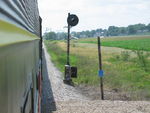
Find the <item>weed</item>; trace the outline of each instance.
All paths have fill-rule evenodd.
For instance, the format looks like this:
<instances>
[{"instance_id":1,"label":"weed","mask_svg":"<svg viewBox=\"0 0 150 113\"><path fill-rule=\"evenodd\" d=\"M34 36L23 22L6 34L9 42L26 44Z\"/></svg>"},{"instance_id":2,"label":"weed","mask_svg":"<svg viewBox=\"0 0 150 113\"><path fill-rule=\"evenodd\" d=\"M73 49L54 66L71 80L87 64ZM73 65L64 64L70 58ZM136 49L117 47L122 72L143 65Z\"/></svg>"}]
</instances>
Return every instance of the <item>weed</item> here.
<instances>
[{"instance_id":1,"label":"weed","mask_svg":"<svg viewBox=\"0 0 150 113\"><path fill-rule=\"evenodd\" d=\"M115 54L108 60L113 62L118 61L129 61L130 59L130 52L128 51L121 51L121 54Z\"/></svg>"},{"instance_id":2,"label":"weed","mask_svg":"<svg viewBox=\"0 0 150 113\"><path fill-rule=\"evenodd\" d=\"M134 52L137 56L137 60L136 60L139 65L146 71L149 71L149 62L148 57L149 59L150 55L149 53L144 53L144 51L134 51Z\"/></svg>"},{"instance_id":3,"label":"weed","mask_svg":"<svg viewBox=\"0 0 150 113\"><path fill-rule=\"evenodd\" d=\"M121 55L120 56L123 61L129 61L130 56L130 52L128 51L121 51Z\"/></svg>"},{"instance_id":4,"label":"weed","mask_svg":"<svg viewBox=\"0 0 150 113\"><path fill-rule=\"evenodd\" d=\"M74 43L70 46L75 47L76 47L75 43Z\"/></svg>"}]
</instances>

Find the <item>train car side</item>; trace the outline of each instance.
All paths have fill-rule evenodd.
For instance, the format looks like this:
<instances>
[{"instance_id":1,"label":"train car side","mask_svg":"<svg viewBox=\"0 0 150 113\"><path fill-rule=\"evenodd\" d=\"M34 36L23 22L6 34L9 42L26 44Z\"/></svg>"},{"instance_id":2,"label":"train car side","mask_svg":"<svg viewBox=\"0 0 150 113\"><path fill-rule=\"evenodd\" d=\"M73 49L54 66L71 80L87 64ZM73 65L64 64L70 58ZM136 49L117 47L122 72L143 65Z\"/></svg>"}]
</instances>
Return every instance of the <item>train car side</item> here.
<instances>
[{"instance_id":1,"label":"train car side","mask_svg":"<svg viewBox=\"0 0 150 113\"><path fill-rule=\"evenodd\" d=\"M37 36L30 33L22 30L10 24L3 22L4 25L5 23L5 26L2 31L2 29L0 29L0 35L1 39L0 40L3 40L3 45L1 42L0 49L0 101L0 107L1 113L29 113L34 110L35 113L37 113L38 109L40 89L40 84L38 84L40 81L39 77L41 76L40 74L41 70L40 66L39 47L39 43L40 39ZM9 40L10 38L11 36L11 41ZM0 23L1 26L2 22L2 21ZM4 29L6 28L7 30Z\"/></svg>"},{"instance_id":2,"label":"train car side","mask_svg":"<svg viewBox=\"0 0 150 113\"><path fill-rule=\"evenodd\" d=\"M42 47L41 28L40 24L41 20L39 16L37 5L37 1L35 0L13 0L9 1L5 0L1 0L0 3L0 59L0 113L40 113L41 89L41 77L42 79L41 71L42 51L41 53Z\"/></svg>"}]
</instances>

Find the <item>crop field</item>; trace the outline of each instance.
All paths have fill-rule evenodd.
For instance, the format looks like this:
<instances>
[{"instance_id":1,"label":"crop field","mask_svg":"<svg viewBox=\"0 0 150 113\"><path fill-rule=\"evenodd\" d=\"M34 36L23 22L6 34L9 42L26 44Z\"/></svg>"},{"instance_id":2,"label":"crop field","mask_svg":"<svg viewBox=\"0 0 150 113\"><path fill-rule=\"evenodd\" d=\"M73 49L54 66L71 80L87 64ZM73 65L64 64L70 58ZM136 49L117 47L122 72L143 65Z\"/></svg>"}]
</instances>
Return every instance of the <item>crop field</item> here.
<instances>
[{"instance_id":1,"label":"crop field","mask_svg":"<svg viewBox=\"0 0 150 113\"><path fill-rule=\"evenodd\" d=\"M150 36L135 36L133 37L114 37L102 39L102 46L117 47L127 49L135 50L139 50L150 51L150 45L149 47L150 43ZM83 39L79 40L80 43L95 43L96 45L97 41L98 40L91 38L85 40Z\"/></svg>"},{"instance_id":2,"label":"crop field","mask_svg":"<svg viewBox=\"0 0 150 113\"><path fill-rule=\"evenodd\" d=\"M150 45L150 36L146 36L144 37L121 37L103 38L102 41L102 53L102 57L103 69L105 73L104 80L104 89L110 90L115 89L120 92L125 93L127 93L132 99L130 100L150 100L150 52L148 42L148 40ZM83 84L95 86L95 87L99 86L98 67L98 55L96 38L91 38L87 39L71 40L71 54L70 59L72 67L73 66L77 66L78 68L78 78L72 80L78 85ZM56 66L57 67L58 67L60 71L64 72L64 66L66 63L66 41L45 41L45 44L52 58L52 60ZM140 45L142 46L133 46L134 43ZM118 44L122 46L119 48Z\"/></svg>"}]
</instances>

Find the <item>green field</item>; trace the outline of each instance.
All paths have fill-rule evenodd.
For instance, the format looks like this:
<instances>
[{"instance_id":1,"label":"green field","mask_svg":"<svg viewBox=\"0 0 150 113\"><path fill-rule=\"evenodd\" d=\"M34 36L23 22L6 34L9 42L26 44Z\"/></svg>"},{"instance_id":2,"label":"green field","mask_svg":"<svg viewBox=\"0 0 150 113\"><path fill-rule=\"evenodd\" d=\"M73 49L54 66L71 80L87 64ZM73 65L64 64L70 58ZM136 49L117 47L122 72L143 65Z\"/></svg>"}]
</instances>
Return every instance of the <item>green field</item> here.
<instances>
[{"instance_id":1,"label":"green field","mask_svg":"<svg viewBox=\"0 0 150 113\"><path fill-rule=\"evenodd\" d=\"M114 37L110 38L102 39L102 46L115 47L124 48L124 49L139 50L150 51L150 36L143 36L139 37L124 37L126 38L122 37L116 37L118 38ZM82 40L82 39L77 42L84 43L92 43L96 44L97 42L97 40L92 38L84 40Z\"/></svg>"},{"instance_id":2,"label":"green field","mask_svg":"<svg viewBox=\"0 0 150 113\"><path fill-rule=\"evenodd\" d=\"M145 46L149 47L147 42L150 41L148 36L146 37L128 37L114 38L116 37L103 39L102 40L103 45L105 43L114 47L102 47L102 54L103 70L105 71L104 82L104 88L109 90L113 89L117 89L122 92L125 93L129 94L132 98L134 100L150 100L150 68L150 55L148 51L142 51ZM88 38L90 39L85 39L73 40L71 43L71 65L73 66L77 66L78 68L78 78L73 80L77 85L82 84L97 86L99 85L98 68L98 60L96 38ZM64 41L45 41L48 51L52 57L52 60L55 64L60 70L60 71L64 72L64 66L66 63L66 42ZM137 44L138 43L140 43L142 48L131 46L133 42ZM120 48L124 48L128 47L128 49L125 49L115 48L123 42L125 45ZM125 44L126 40L129 44Z\"/></svg>"}]
</instances>

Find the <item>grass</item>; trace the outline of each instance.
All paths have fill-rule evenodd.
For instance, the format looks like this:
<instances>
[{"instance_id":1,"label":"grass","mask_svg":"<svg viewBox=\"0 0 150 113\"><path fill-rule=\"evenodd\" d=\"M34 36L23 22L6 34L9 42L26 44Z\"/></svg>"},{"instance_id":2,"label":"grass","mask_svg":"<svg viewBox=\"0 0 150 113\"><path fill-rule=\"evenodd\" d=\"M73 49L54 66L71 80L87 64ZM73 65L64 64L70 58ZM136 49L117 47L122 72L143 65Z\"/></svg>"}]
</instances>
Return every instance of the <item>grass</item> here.
<instances>
[{"instance_id":1,"label":"grass","mask_svg":"<svg viewBox=\"0 0 150 113\"><path fill-rule=\"evenodd\" d=\"M104 81L104 85L105 89L117 89L124 92L130 92L132 96L132 98L137 100L140 99L144 98L145 99L150 100L150 68L149 70L150 64L150 57L149 52L145 52L137 50L132 51L130 50L126 50L117 48L107 47L102 47L102 55L103 69L105 72ZM73 80L76 84L80 84L95 85L95 86L99 85L98 68L98 60L97 49L97 45L93 43L80 43L80 41L84 41L84 39L82 39L78 41L72 41L71 44L71 65L73 66L77 66L78 68L78 78ZM48 51L52 57L52 60L59 69L63 72L64 72L64 66L66 63L66 43L63 41L45 41L45 43L48 49ZM103 40L103 42L113 40L118 41L119 39L115 38L117 39L109 39ZM85 39L85 41L90 40L94 40L92 39ZM135 38L132 38L131 41L136 40ZM142 41L139 36L137 40L140 40ZM125 41L130 39L121 39ZM144 38L144 40L146 39L148 38Z\"/></svg>"},{"instance_id":2,"label":"grass","mask_svg":"<svg viewBox=\"0 0 150 113\"><path fill-rule=\"evenodd\" d=\"M115 38L117 37L115 37L107 39L102 39L102 46L115 47L124 48L124 49L139 50L150 51L150 45L149 47L150 41L150 36L142 36L137 38L133 37L125 37L127 38L119 37ZM90 38L90 39L83 40L79 40L80 43L92 43L96 44L97 42L97 40L95 39Z\"/></svg>"},{"instance_id":3,"label":"grass","mask_svg":"<svg viewBox=\"0 0 150 113\"><path fill-rule=\"evenodd\" d=\"M74 82L77 84L82 84L80 83L87 84L93 85L98 84L99 81L98 76L96 76L94 75L97 75L97 66L99 64L94 65L93 62L93 57L95 57L94 53L93 56L88 56L88 52L84 50L84 48L77 47L73 47L73 43L72 46L73 48L71 50L72 52L70 56L70 62L71 60L70 64L73 66L77 66L78 68L78 75L82 75L77 77L79 78L75 79L74 78ZM59 69L60 71L64 73L64 66L66 63L66 55L65 44L64 42L46 41L45 42L45 43L47 47L48 51L50 54L52 58L52 60ZM89 68L92 67L96 69L94 70ZM88 74L84 72L88 72L87 71L91 72L87 75ZM87 65L85 66L82 65ZM93 74L94 76L92 76Z\"/></svg>"},{"instance_id":4,"label":"grass","mask_svg":"<svg viewBox=\"0 0 150 113\"><path fill-rule=\"evenodd\" d=\"M61 71L63 72L64 70L64 66L66 63L66 51L62 50L57 44L59 43L56 41L51 41L53 42L49 41L45 41L45 43L47 47L47 49L50 54L52 58L52 60L55 64L60 70ZM76 64L77 60L76 56L72 55L70 55L70 58L71 64Z\"/></svg>"}]
</instances>

